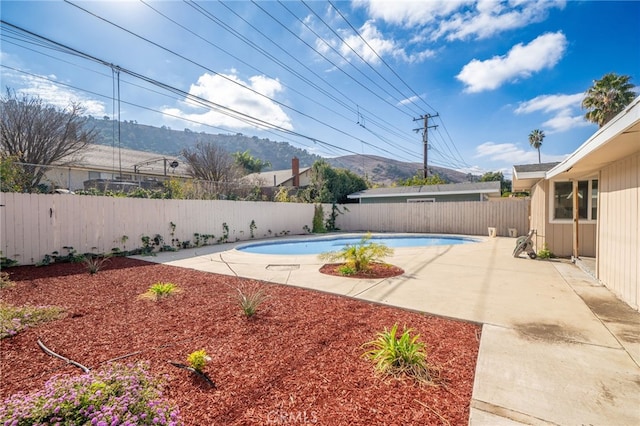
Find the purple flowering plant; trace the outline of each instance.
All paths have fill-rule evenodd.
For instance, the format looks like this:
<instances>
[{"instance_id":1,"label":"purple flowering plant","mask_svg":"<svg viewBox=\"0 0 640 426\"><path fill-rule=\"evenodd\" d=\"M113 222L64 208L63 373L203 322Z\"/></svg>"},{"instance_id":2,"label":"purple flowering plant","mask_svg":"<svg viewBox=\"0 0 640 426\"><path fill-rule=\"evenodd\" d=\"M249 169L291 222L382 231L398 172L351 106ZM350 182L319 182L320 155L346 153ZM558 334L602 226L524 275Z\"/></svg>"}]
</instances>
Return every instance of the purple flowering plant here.
<instances>
[{"instance_id":1,"label":"purple flowering plant","mask_svg":"<svg viewBox=\"0 0 640 426\"><path fill-rule=\"evenodd\" d=\"M64 309L54 306L14 306L6 303L0 302L0 339L14 336L27 328L32 327L44 322L56 319L62 316Z\"/></svg>"},{"instance_id":2,"label":"purple flowering plant","mask_svg":"<svg viewBox=\"0 0 640 426\"><path fill-rule=\"evenodd\" d=\"M20 392L9 397L0 406L0 425L93 425L97 426L136 425L158 425L179 426L183 425L178 409L163 397L163 382L149 374L149 363L140 363L133 365L114 364L77 376L55 376L45 383L44 389L30 394Z\"/></svg>"}]
</instances>

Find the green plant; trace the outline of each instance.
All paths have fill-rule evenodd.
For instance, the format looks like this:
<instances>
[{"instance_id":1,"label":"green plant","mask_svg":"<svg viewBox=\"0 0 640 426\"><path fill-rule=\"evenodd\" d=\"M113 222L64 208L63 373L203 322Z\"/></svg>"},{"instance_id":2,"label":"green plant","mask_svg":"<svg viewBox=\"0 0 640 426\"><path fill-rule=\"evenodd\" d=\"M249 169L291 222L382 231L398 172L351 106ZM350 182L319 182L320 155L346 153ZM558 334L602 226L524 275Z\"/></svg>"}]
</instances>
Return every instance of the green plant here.
<instances>
[{"instance_id":1,"label":"green plant","mask_svg":"<svg viewBox=\"0 0 640 426\"><path fill-rule=\"evenodd\" d=\"M250 238L252 239L255 237L254 232L257 227L255 221L256 220L252 220L249 227L250 229Z\"/></svg>"},{"instance_id":2,"label":"green plant","mask_svg":"<svg viewBox=\"0 0 640 426\"><path fill-rule=\"evenodd\" d=\"M323 207L320 203L314 206L314 215L312 221L312 233L325 233L326 229L324 223L324 214Z\"/></svg>"},{"instance_id":3,"label":"green plant","mask_svg":"<svg viewBox=\"0 0 640 426\"><path fill-rule=\"evenodd\" d=\"M150 286L147 291L138 297L145 299L150 299L156 301L170 296L181 291L179 287L172 283L168 282L159 282Z\"/></svg>"},{"instance_id":4,"label":"green plant","mask_svg":"<svg viewBox=\"0 0 640 426\"><path fill-rule=\"evenodd\" d=\"M372 348L363 353L363 357L371 361L375 364L375 368L379 373L386 374L396 377L407 375L414 378L420 382L431 383L435 381L437 374L437 370L429 365L427 361L427 355L424 343L419 341L419 335L411 336L412 330L405 327L401 335L397 337L398 329L397 323L389 330L386 329L382 332L378 333L375 340L366 343L362 346Z\"/></svg>"},{"instance_id":5,"label":"green plant","mask_svg":"<svg viewBox=\"0 0 640 426\"><path fill-rule=\"evenodd\" d=\"M248 318L253 317L257 312L260 306L268 297L265 288L259 285L247 284L235 288L235 299L237 304L241 309L244 315Z\"/></svg>"},{"instance_id":6,"label":"green plant","mask_svg":"<svg viewBox=\"0 0 640 426\"><path fill-rule=\"evenodd\" d=\"M83 258L83 262L87 268L88 272L92 275L95 274L102 269L104 265L109 259L109 255L97 256L90 255Z\"/></svg>"},{"instance_id":7,"label":"green plant","mask_svg":"<svg viewBox=\"0 0 640 426\"><path fill-rule=\"evenodd\" d=\"M57 256L55 259L56 262L65 262L78 263L83 262L84 258L82 254L77 253L77 251L71 246L64 246L63 249L67 250L67 255L61 256ZM58 252L53 252L56 253Z\"/></svg>"},{"instance_id":8,"label":"green plant","mask_svg":"<svg viewBox=\"0 0 640 426\"><path fill-rule=\"evenodd\" d=\"M549 249L547 244L545 243L544 242L543 248L537 252L537 257L541 259L545 259L554 258L555 256Z\"/></svg>"},{"instance_id":9,"label":"green plant","mask_svg":"<svg viewBox=\"0 0 640 426\"><path fill-rule=\"evenodd\" d=\"M187 365L194 369L197 372L202 373L205 366L207 362L211 361L211 358L209 357L204 349L198 350L193 352L188 355L187 360Z\"/></svg>"},{"instance_id":10,"label":"green plant","mask_svg":"<svg viewBox=\"0 0 640 426\"><path fill-rule=\"evenodd\" d=\"M357 271L352 267L348 265L342 265L338 268L338 272L342 275L348 276L349 275L353 275L357 273Z\"/></svg>"},{"instance_id":11,"label":"green plant","mask_svg":"<svg viewBox=\"0 0 640 426\"><path fill-rule=\"evenodd\" d=\"M18 261L2 256L1 257L2 251L0 251L0 268L5 268L17 265L18 263Z\"/></svg>"},{"instance_id":12,"label":"green plant","mask_svg":"<svg viewBox=\"0 0 640 426\"><path fill-rule=\"evenodd\" d=\"M143 246L141 250L141 254L145 256L152 256L155 254L153 253L154 247L152 241L150 237L146 235L142 235L141 237L141 241Z\"/></svg>"},{"instance_id":13,"label":"green plant","mask_svg":"<svg viewBox=\"0 0 640 426\"><path fill-rule=\"evenodd\" d=\"M341 260L345 262L345 265L357 272L368 270L370 263L380 261L385 257L393 254L394 250L381 243L374 243L370 241L372 235L366 234L359 242L353 245L349 244L340 250L332 252L326 252L319 255L320 259L324 261L332 261Z\"/></svg>"},{"instance_id":14,"label":"green plant","mask_svg":"<svg viewBox=\"0 0 640 426\"><path fill-rule=\"evenodd\" d=\"M38 267L42 266L46 266L50 264L56 259L48 254L45 254L42 260L36 263L35 266Z\"/></svg>"},{"instance_id":15,"label":"green plant","mask_svg":"<svg viewBox=\"0 0 640 426\"><path fill-rule=\"evenodd\" d=\"M229 228L227 223L225 221L222 225L223 231L223 235L221 241L224 243L228 242L229 234Z\"/></svg>"},{"instance_id":16,"label":"green plant","mask_svg":"<svg viewBox=\"0 0 640 426\"><path fill-rule=\"evenodd\" d=\"M0 289L12 287L14 283L10 278L9 274L3 271L0 271Z\"/></svg>"},{"instance_id":17,"label":"green plant","mask_svg":"<svg viewBox=\"0 0 640 426\"><path fill-rule=\"evenodd\" d=\"M72 425L108 425L112 424L125 425L144 424L183 425L178 409L162 396L163 383L150 375L148 362L127 366L115 363L79 376L56 376L45 383L43 390L28 394L21 392L7 398L0 405L0 423L15 425L49 424Z\"/></svg>"},{"instance_id":18,"label":"green plant","mask_svg":"<svg viewBox=\"0 0 640 426\"><path fill-rule=\"evenodd\" d=\"M35 326L41 323L59 318L65 311L61 308L53 306L14 306L0 301L0 339L13 336L27 328Z\"/></svg>"},{"instance_id":19,"label":"green plant","mask_svg":"<svg viewBox=\"0 0 640 426\"><path fill-rule=\"evenodd\" d=\"M335 231L339 230L336 225L336 221L339 214L343 214L349 210L345 206L343 211L341 211L336 203L333 203L331 213L325 224L327 232L328 231Z\"/></svg>"}]
</instances>

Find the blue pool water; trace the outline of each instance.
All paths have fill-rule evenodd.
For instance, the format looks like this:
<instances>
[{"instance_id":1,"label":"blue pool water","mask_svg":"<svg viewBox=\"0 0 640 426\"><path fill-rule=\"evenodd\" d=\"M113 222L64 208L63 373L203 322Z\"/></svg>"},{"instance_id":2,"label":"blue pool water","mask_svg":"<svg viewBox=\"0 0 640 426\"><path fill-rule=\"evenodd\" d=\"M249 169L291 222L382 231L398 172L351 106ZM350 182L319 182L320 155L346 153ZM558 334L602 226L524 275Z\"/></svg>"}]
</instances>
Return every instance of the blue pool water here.
<instances>
[{"instance_id":1,"label":"blue pool water","mask_svg":"<svg viewBox=\"0 0 640 426\"><path fill-rule=\"evenodd\" d=\"M313 238L297 240L284 240L238 245L236 249L248 253L278 255L295 255L318 254L330 251L337 251L347 245L352 245L360 242L363 237L345 236L344 237L322 238ZM401 235L389 236L373 235L371 241L384 244L388 247L393 248L444 245L456 245L477 242L477 239L461 237L427 236L411 236Z\"/></svg>"}]
</instances>

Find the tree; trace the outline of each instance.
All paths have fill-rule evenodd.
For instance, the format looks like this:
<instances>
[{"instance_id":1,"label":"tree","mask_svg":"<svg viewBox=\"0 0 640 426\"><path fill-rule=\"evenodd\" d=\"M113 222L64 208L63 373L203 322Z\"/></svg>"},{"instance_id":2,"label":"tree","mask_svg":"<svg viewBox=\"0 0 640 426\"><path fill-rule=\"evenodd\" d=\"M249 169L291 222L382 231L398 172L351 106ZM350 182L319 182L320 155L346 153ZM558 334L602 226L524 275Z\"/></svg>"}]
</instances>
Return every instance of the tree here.
<instances>
[{"instance_id":1,"label":"tree","mask_svg":"<svg viewBox=\"0 0 640 426\"><path fill-rule=\"evenodd\" d=\"M502 172L487 172L480 177L480 182L484 182L499 181L501 188L501 193L503 194L507 192L511 192L512 184L511 180L505 180L504 176Z\"/></svg>"},{"instance_id":2,"label":"tree","mask_svg":"<svg viewBox=\"0 0 640 426\"><path fill-rule=\"evenodd\" d=\"M185 159L187 166L187 173L194 178L208 182L210 192L218 194L222 193L228 195L229 193L229 183L235 181L239 176L239 170L229 153L217 145L210 143L199 142L193 147L184 149L181 154Z\"/></svg>"},{"instance_id":3,"label":"tree","mask_svg":"<svg viewBox=\"0 0 640 426\"><path fill-rule=\"evenodd\" d=\"M532 147L538 151L539 163L541 163L540 148L542 146L543 140L545 137L545 135L543 131L538 129L534 129L529 135L529 142Z\"/></svg>"},{"instance_id":4,"label":"tree","mask_svg":"<svg viewBox=\"0 0 640 426\"><path fill-rule=\"evenodd\" d=\"M271 163L268 161L263 161L250 155L250 151L247 150L243 152L236 152L232 154L232 155L237 166L241 167L247 174L254 173L260 173L264 168L271 167Z\"/></svg>"},{"instance_id":5,"label":"tree","mask_svg":"<svg viewBox=\"0 0 640 426\"><path fill-rule=\"evenodd\" d=\"M402 179L397 182L397 186L411 186L434 185L438 185L447 183L444 179L437 174L424 178L422 172L418 172L417 174L412 177L402 180Z\"/></svg>"},{"instance_id":6,"label":"tree","mask_svg":"<svg viewBox=\"0 0 640 426\"><path fill-rule=\"evenodd\" d=\"M607 73L599 80L594 80L593 86L588 89L582 102L582 108L588 110L584 116L587 120L598 124L599 128L603 126L632 102L636 95L633 91L634 86L630 82L631 77L624 75L618 75L614 73Z\"/></svg>"},{"instance_id":7,"label":"tree","mask_svg":"<svg viewBox=\"0 0 640 426\"><path fill-rule=\"evenodd\" d=\"M89 144L94 143L96 136L95 129L86 129L87 118L82 116L85 110L80 103L72 103L64 109L45 104L41 98L26 96L18 97L14 91L8 88L6 94L0 98L0 149L5 157L12 157L22 170L23 184L22 190L31 191L40 184L49 166L55 163L62 165L69 164L71 156L81 151Z\"/></svg>"},{"instance_id":8,"label":"tree","mask_svg":"<svg viewBox=\"0 0 640 426\"><path fill-rule=\"evenodd\" d=\"M325 160L319 160L312 165L311 172L311 185L305 189L301 197L304 201L319 203L343 203L347 201L347 195L367 188L366 181L349 170L332 168Z\"/></svg>"}]
</instances>

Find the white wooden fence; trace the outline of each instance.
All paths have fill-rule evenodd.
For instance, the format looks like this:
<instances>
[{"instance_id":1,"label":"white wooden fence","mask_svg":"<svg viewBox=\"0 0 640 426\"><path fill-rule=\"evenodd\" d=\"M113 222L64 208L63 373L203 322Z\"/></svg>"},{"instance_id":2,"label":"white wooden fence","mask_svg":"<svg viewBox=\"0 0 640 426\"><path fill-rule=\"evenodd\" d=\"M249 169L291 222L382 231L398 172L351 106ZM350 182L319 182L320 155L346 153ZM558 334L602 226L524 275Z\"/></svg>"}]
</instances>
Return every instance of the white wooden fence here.
<instances>
[{"instance_id":1,"label":"white wooden fence","mask_svg":"<svg viewBox=\"0 0 640 426\"><path fill-rule=\"evenodd\" d=\"M337 223L341 229L352 231L409 232L478 235L487 235L489 226L495 228L497 236L508 236L509 227L517 230L518 236L528 233L529 219L529 199L501 199L496 201L478 202L408 203L347 205L348 213L339 216Z\"/></svg>"},{"instance_id":2,"label":"white wooden fence","mask_svg":"<svg viewBox=\"0 0 640 426\"><path fill-rule=\"evenodd\" d=\"M141 237L160 235L169 246L172 239L194 242L194 233L214 235L208 242L213 244L224 235L223 225L228 226L228 241L256 239L288 234L292 235L303 234L312 227L314 208L312 204L237 201L163 200L45 194L0 193L0 248L2 256L17 260L21 264L33 264L55 251L62 255L67 254L63 247L70 246L80 253L109 253L113 247L128 251L142 246ZM528 200L502 200L493 202L427 203L360 205L348 205L348 210L337 217L337 226L344 231L419 232L487 235L487 227L496 227L499 235L507 235L507 228L515 228L523 235L528 228ZM325 217L331 213L331 205L324 205ZM250 229L253 221L255 229Z\"/></svg>"}]
</instances>

